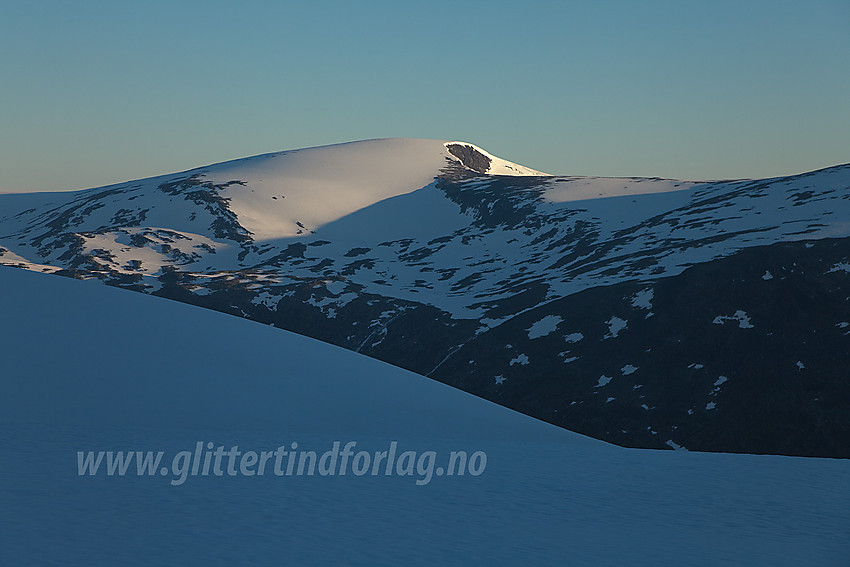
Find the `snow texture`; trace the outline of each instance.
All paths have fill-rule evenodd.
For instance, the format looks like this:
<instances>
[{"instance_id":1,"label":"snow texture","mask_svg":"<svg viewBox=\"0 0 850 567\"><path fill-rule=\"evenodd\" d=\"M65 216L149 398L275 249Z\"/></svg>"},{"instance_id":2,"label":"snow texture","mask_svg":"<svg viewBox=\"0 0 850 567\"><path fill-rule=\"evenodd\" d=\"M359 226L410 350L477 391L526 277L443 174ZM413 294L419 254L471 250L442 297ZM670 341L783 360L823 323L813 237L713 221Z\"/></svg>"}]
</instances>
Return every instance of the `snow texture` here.
<instances>
[{"instance_id":1,"label":"snow texture","mask_svg":"<svg viewBox=\"0 0 850 567\"><path fill-rule=\"evenodd\" d=\"M549 335L556 330L558 326L563 320L560 316L550 315L544 317L535 323L527 330L529 339L534 339Z\"/></svg>"}]
</instances>

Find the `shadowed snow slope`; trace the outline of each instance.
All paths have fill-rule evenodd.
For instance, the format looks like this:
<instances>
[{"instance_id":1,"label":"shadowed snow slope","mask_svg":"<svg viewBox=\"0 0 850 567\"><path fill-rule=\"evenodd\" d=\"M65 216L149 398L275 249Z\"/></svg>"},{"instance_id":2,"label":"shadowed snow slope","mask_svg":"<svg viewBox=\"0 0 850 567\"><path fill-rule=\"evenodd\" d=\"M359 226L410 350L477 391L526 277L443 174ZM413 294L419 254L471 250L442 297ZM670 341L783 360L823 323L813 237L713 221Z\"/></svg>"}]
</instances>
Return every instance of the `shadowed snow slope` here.
<instances>
[{"instance_id":1,"label":"shadowed snow slope","mask_svg":"<svg viewBox=\"0 0 850 567\"><path fill-rule=\"evenodd\" d=\"M1 329L4 398L0 402L0 423L26 423L73 426L132 425L156 427L183 427L210 426L245 429L268 428L283 432L369 435L386 434L425 438L490 437L493 430L516 440L544 439L603 446L607 444L565 431L413 373L326 343L263 325L163 299L147 297L97 285L2 267L0 274L0 311L4 315Z\"/></svg>"},{"instance_id":2,"label":"shadowed snow slope","mask_svg":"<svg viewBox=\"0 0 850 567\"><path fill-rule=\"evenodd\" d=\"M413 374L348 351L262 325L194 307L85 282L0 267L0 382L4 391L0 401L0 558L5 565L231 565L235 564L420 565L843 565L850 553L846 535L850 520L850 462L839 460L621 449L562 430ZM200 442L261 452L297 441L300 449L324 452L336 441L357 441L357 450L381 451L397 440L399 451L436 451L439 465L450 450L487 451L486 470L479 476L436 476L421 486L422 475L308 476L195 476L174 487L170 475L76 475L77 451L165 451L165 461Z\"/></svg>"}]
</instances>

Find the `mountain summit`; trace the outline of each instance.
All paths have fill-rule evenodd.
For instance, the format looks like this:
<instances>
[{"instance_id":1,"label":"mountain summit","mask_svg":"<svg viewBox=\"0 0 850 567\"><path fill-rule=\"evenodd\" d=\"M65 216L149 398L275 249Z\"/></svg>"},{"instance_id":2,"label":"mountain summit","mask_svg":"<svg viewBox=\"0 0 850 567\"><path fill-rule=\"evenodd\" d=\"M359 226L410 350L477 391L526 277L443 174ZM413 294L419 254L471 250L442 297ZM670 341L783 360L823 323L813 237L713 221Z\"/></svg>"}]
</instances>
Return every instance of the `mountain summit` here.
<instances>
[{"instance_id":1,"label":"mountain summit","mask_svg":"<svg viewBox=\"0 0 850 567\"><path fill-rule=\"evenodd\" d=\"M850 226L850 164L776 179L693 182L662 179L552 176L500 159L466 142L384 139L276 153L217 164L164 176L71 193L0 195L0 263L85 279L179 300L294 331L384 360L566 428L627 446L850 457L850 389L843 377L850 360Z\"/></svg>"},{"instance_id":2,"label":"mountain summit","mask_svg":"<svg viewBox=\"0 0 850 567\"><path fill-rule=\"evenodd\" d=\"M268 154L214 165L188 172L193 178L222 187L218 195L230 202L229 208L237 217L241 225L257 240L295 236L312 230L383 200L413 192L433 182L446 167L454 165L479 173L505 175L547 175L495 157L469 143L414 139L379 139Z\"/></svg>"}]
</instances>

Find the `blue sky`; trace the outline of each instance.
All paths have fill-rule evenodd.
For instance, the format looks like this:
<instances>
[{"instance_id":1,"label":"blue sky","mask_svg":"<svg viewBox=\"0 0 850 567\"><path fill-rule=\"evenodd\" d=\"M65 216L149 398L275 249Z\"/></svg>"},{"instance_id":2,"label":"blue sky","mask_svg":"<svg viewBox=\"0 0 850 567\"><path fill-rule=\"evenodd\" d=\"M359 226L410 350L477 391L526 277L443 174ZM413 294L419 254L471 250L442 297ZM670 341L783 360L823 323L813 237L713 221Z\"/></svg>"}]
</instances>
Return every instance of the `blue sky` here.
<instances>
[{"instance_id":1,"label":"blue sky","mask_svg":"<svg viewBox=\"0 0 850 567\"><path fill-rule=\"evenodd\" d=\"M769 176L795 173L850 161L850 2L843 0L784 1L780 0L508 2L386 2L192 2L59 2L3 0L0 22L0 190L69 190L146 177L259 153L378 137L413 137L468 140L501 157L552 173L582 175L640 175L696 179Z\"/></svg>"}]
</instances>

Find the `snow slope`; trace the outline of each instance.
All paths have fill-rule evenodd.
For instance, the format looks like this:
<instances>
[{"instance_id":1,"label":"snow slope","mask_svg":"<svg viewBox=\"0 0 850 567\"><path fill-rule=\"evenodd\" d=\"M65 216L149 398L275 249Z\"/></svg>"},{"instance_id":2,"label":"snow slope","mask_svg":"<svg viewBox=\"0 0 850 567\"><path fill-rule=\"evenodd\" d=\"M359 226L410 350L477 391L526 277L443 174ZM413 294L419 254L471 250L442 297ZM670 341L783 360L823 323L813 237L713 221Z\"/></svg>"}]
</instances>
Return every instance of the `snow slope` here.
<instances>
[{"instance_id":1,"label":"snow slope","mask_svg":"<svg viewBox=\"0 0 850 567\"><path fill-rule=\"evenodd\" d=\"M416 191L433 182L435 175L453 158L442 141L413 139L380 139L284 152L229 162L201 170L203 178L216 184L238 179L250 188L249 192L240 190L242 186L228 188L223 195L232 201L232 209L243 226L251 232L258 241L294 236L316 228L382 200Z\"/></svg>"},{"instance_id":2,"label":"snow slope","mask_svg":"<svg viewBox=\"0 0 850 567\"><path fill-rule=\"evenodd\" d=\"M30 194L4 196L4 210L0 214L37 207L54 199L58 202L66 202L76 196L84 197L121 188L132 190L136 206L146 207L149 226L164 227L191 232L197 223L185 222L193 210L182 202L176 208L174 201L154 192L158 186L189 178L221 188L219 194L240 224L257 241L297 236L383 200L413 192L433 183L443 168L460 160L447 149L451 144L462 144L492 160L487 173L514 176L541 176L546 174L500 159L469 143L434 140L392 138L361 141L265 154L206 166L178 173L78 192ZM95 216L91 222L104 222L109 219Z\"/></svg>"},{"instance_id":3,"label":"snow slope","mask_svg":"<svg viewBox=\"0 0 850 567\"><path fill-rule=\"evenodd\" d=\"M3 564L64 565L236 564L457 565L847 565L850 521L850 461L623 449L578 436L413 374L336 347L207 310L85 282L0 267L0 358L2 362L0 408L0 560ZM391 439L412 450L487 450L487 469L480 477L442 477L420 487L410 477L198 477L174 487L163 477L77 477L74 466L76 450L185 450L199 440L262 449L293 441L322 451L335 440L356 440L359 447L385 448Z\"/></svg>"},{"instance_id":4,"label":"snow slope","mask_svg":"<svg viewBox=\"0 0 850 567\"><path fill-rule=\"evenodd\" d=\"M506 176L543 176L548 175L496 157L470 143L435 140L393 138L362 141L272 153L224 162L177 173L76 192L9 194L0 199L0 235L23 234L36 235L37 247L44 250L44 230L73 225L75 233L87 239L82 248L88 252L106 251L120 273L138 272L125 266L136 261L142 272L155 273L170 257L155 250L141 251L133 242L147 242L157 246L167 242L184 262L203 263L194 267L202 270L221 269L243 265L241 250L256 260L264 257L284 239L307 237L328 224L392 198L432 189L436 178L449 166L463 167L459 158L451 153L450 147L460 147L488 161L487 174ZM30 263L40 270L41 263L34 258L41 255L26 238L16 238L17 242L4 243L10 251L1 263ZM250 250L241 249L232 242L253 245ZM59 244L54 242L46 248L58 252ZM57 258L41 258L49 264ZM407 218L409 210L396 215Z\"/></svg>"}]
</instances>

